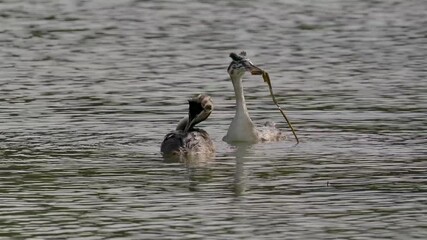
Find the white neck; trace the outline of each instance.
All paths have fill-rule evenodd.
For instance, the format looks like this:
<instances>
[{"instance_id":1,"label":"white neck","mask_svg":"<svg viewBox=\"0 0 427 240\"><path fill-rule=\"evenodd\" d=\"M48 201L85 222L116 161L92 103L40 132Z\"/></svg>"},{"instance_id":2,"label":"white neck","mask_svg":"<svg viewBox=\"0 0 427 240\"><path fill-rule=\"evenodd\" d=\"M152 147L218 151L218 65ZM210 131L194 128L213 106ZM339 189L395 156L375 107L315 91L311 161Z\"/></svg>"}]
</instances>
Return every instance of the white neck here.
<instances>
[{"instance_id":1,"label":"white neck","mask_svg":"<svg viewBox=\"0 0 427 240\"><path fill-rule=\"evenodd\" d=\"M236 110L235 115L229 128L227 134L224 138L225 141L230 142L236 141L249 142L255 142L258 140L258 136L257 131L251 119L247 110L242 83L242 78L233 78L232 76L232 81L235 93L236 101Z\"/></svg>"},{"instance_id":2,"label":"white neck","mask_svg":"<svg viewBox=\"0 0 427 240\"><path fill-rule=\"evenodd\" d=\"M242 78L238 78L236 79L232 79L232 82L234 89L236 100L236 114L239 112L245 115L250 119L247 109L246 103L245 101L244 92L242 84Z\"/></svg>"}]
</instances>

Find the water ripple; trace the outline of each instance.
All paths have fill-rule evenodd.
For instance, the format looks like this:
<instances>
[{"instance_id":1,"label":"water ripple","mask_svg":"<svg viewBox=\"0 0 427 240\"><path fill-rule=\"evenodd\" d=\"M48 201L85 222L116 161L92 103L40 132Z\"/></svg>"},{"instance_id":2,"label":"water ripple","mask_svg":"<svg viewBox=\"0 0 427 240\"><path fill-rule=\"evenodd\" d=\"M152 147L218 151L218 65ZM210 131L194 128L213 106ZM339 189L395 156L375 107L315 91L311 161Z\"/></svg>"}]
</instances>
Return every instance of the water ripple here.
<instances>
[{"instance_id":1,"label":"water ripple","mask_svg":"<svg viewBox=\"0 0 427 240\"><path fill-rule=\"evenodd\" d=\"M0 133L0 210L1 236L6 238L79 239L121 238L126 239L338 239L424 239L427 233L425 227L427 179L424 175L426 167L426 57L425 32L427 5L421 0L399 1L367 1L355 2L330 0L326 2L274 1L269 3L229 1L149 1L131 0L109 1L44 1L0 1L0 18L2 22L0 33L0 102L2 106ZM298 131L302 143L296 146L290 133L287 142L246 146L231 146L222 141L234 112L234 93L226 72L230 51L246 50L255 64L269 71L278 100L282 103ZM210 118L201 125L213 138L217 147L217 157L208 161L169 162L160 158L159 147L164 135L186 114L186 100L197 92L212 95L216 107ZM257 125L272 119L282 128L288 128L272 104L262 79L251 76L243 80L250 114Z\"/></svg>"}]
</instances>

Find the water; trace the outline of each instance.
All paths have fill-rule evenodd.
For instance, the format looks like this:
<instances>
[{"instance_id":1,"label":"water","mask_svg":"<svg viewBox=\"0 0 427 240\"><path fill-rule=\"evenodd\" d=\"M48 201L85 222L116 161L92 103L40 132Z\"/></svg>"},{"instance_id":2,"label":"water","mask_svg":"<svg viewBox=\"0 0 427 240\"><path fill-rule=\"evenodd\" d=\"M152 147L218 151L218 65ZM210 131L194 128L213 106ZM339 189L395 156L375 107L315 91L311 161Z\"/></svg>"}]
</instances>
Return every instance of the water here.
<instances>
[{"instance_id":1,"label":"water","mask_svg":"<svg viewBox=\"0 0 427 240\"><path fill-rule=\"evenodd\" d=\"M425 239L427 235L427 137L427 44L427 3L421 0L397 1L146 1L41 1L0 1L0 100L1 104L0 149L0 238L5 239L284 239ZM290 132L288 142L233 147L221 141L233 116L234 94L226 72L230 51L246 50L254 63L269 71L278 100L286 110L303 143L296 145ZM159 152L159 146L164 136L186 112L186 99L197 93L207 93L213 97L216 108L210 118L202 125L216 141L217 155L212 161L164 162ZM286 130L286 125L271 101L267 87L259 76L250 76L243 80L249 109L254 121L260 124L271 119Z\"/></svg>"}]
</instances>

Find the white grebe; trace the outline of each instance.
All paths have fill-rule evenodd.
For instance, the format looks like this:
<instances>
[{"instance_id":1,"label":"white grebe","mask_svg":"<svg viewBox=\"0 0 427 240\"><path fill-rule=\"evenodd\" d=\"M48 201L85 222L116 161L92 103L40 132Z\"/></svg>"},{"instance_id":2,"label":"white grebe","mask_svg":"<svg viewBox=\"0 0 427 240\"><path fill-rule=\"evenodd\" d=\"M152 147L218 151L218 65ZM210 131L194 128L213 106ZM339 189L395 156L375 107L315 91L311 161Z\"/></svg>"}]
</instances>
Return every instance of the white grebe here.
<instances>
[{"instance_id":1,"label":"white grebe","mask_svg":"<svg viewBox=\"0 0 427 240\"><path fill-rule=\"evenodd\" d=\"M188 100L189 106L189 112L188 116L181 120L177 125L176 130L166 135L161 145L161 153L165 156L183 156L195 154L213 155L215 152L215 147L207 132L201 129L195 128L195 125L207 119L213 110L213 103L210 97L206 95L199 95Z\"/></svg>"},{"instance_id":2,"label":"white grebe","mask_svg":"<svg viewBox=\"0 0 427 240\"><path fill-rule=\"evenodd\" d=\"M236 101L236 110L235 115L230 125L227 133L223 140L227 142L249 142L278 141L286 139L285 134L277 128L276 128L274 123L268 122L262 127L257 129L250 118L246 105L242 83L242 79L245 73L249 72L253 75L261 75L264 71L256 66L246 57L246 53L244 52L240 53L240 55L233 53L229 54L232 60L227 70L231 78L235 93Z\"/></svg>"}]
</instances>

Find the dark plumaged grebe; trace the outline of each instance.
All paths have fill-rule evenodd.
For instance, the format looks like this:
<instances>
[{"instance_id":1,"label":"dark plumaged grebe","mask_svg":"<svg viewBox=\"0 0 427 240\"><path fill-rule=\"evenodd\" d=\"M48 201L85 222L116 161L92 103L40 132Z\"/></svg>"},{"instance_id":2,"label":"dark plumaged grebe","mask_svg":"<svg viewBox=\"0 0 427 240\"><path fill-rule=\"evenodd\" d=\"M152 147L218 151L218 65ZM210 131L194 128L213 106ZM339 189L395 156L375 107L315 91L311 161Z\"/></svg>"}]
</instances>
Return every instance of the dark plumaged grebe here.
<instances>
[{"instance_id":1,"label":"dark plumaged grebe","mask_svg":"<svg viewBox=\"0 0 427 240\"><path fill-rule=\"evenodd\" d=\"M189 106L189 112L188 116L181 120L174 131L166 135L161 145L161 153L165 156L181 156L179 157L190 155L200 154L209 156L215 154L215 147L207 132L201 129L195 127L195 125L207 119L213 110L213 103L210 97L206 95L199 95L188 100Z\"/></svg>"}]
</instances>

